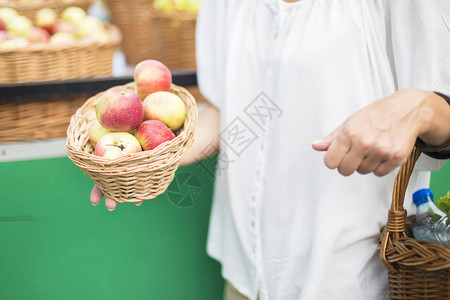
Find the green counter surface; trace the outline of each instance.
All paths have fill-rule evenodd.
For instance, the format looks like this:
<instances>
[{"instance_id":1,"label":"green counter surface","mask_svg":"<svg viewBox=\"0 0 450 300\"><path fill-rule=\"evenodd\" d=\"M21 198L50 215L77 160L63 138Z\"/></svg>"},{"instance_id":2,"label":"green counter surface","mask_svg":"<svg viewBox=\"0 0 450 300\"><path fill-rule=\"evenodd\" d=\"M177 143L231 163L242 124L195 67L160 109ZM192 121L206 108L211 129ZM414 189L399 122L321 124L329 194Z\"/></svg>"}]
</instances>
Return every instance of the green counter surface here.
<instances>
[{"instance_id":1,"label":"green counter surface","mask_svg":"<svg viewBox=\"0 0 450 300\"><path fill-rule=\"evenodd\" d=\"M37 299L115 299L208 300L221 299L223 291L223 281L220 274L220 265L206 255L206 241L214 180L197 164L178 169L176 178L182 178L187 175L196 177L201 184L198 201L191 207L180 208L171 202L166 194L144 202L139 208L130 203L120 204L113 213L106 210L103 203L94 208L88 199L93 182L85 175L67 158L50 159L4 163L0 163L0 300Z\"/></svg>"},{"instance_id":2,"label":"green counter surface","mask_svg":"<svg viewBox=\"0 0 450 300\"><path fill-rule=\"evenodd\" d=\"M213 188L213 178L198 164L180 168L175 178L185 191L189 190L179 181L192 176L198 184L196 191L198 201L188 208L173 204L174 196L170 197L166 193L137 207L133 204L120 204L114 212L108 212L102 203L94 208L89 201L89 194L93 183L67 158L0 163L0 300L43 299L107 299L218 300L222 298L223 286L219 264L207 256L205 248ZM444 195L450 187L450 164L446 164L440 172L432 174L431 188L436 196Z\"/></svg>"}]
</instances>

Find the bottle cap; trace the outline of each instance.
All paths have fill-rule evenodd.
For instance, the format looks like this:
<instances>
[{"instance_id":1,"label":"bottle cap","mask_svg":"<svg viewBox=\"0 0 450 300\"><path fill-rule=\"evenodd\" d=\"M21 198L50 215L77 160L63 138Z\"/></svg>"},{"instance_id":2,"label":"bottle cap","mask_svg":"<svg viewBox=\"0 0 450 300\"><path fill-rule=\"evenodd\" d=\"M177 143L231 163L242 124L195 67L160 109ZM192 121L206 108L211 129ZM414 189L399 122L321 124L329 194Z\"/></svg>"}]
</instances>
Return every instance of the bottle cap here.
<instances>
[{"instance_id":1,"label":"bottle cap","mask_svg":"<svg viewBox=\"0 0 450 300\"><path fill-rule=\"evenodd\" d=\"M428 199L431 199L432 202L433 198L433 194L432 191L428 188L424 189L421 189L413 193L413 203L418 206L428 201Z\"/></svg>"}]
</instances>

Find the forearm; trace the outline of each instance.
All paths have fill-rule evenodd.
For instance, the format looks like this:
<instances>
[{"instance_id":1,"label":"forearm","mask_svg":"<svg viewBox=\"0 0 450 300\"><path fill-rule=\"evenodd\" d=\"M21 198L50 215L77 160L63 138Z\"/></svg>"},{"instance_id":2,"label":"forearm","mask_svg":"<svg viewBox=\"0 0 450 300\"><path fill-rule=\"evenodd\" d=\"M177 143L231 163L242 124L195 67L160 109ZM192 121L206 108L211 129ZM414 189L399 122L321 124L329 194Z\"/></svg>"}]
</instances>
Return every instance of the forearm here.
<instances>
[{"instance_id":1,"label":"forearm","mask_svg":"<svg viewBox=\"0 0 450 300\"><path fill-rule=\"evenodd\" d=\"M208 106L200 113L199 117L196 131L194 144L189 152L181 162L181 165L185 165L193 163L196 161L207 158L209 156L215 153L215 149L219 148L220 120L220 114L218 110L212 105L208 104Z\"/></svg>"}]
</instances>

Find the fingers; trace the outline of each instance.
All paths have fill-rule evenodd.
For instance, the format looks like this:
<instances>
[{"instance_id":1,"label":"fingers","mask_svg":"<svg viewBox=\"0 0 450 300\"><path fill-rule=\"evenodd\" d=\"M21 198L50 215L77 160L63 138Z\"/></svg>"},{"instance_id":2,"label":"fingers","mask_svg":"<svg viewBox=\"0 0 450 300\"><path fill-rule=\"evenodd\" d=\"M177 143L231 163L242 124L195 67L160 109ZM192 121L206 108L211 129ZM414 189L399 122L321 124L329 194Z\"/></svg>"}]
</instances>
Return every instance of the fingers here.
<instances>
[{"instance_id":1,"label":"fingers","mask_svg":"<svg viewBox=\"0 0 450 300\"><path fill-rule=\"evenodd\" d=\"M408 149L413 147L405 146L398 148L391 145L387 146L387 142L376 136L364 135L366 136L354 136L351 138L342 137L338 136L330 146L324 158L326 166L332 169L337 169L341 175L348 176L356 172L363 174L373 173L377 176L385 176L403 163L404 163L409 152Z\"/></svg>"},{"instance_id":2,"label":"fingers","mask_svg":"<svg viewBox=\"0 0 450 300\"><path fill-rule=\"evenodd\" d=\"M327 150L334 139L336 134L336 131L333 131L333 132L329 134L321 139L314 141L311 143L314 150L319 151L325 151Z\"/></svg>"},{"instance_id":3,"label":"fingers","mask_svg":"<svg viewBox=\"0 0 450 300\"><path fill-rule=\"evenodd\" d=\"M380 164L384 163L388 160L387 159L382 153L375 151L373 151L363 159L359 166L357 167L356 171L361 174L367 174L375 171L380 165Z\"/></svg>"},{"instance_id":4,"label":"fingers","mask_svg":"<svg viewBox=\"0 0 450 300\"><path fill-rule=\"evenodd\" d=\"M352 174L356 171L363 161L364 159L361 152L358 152L353 150L345 155L341 162L337 167L338 171L341 175L348 176Z\"/></svg>"},{"instance_id":5,"label":"fingers","mask_svg":"<svg viewBox=\"0 0 450 300\"><path fill-rule=\"evenodd\" d=\"M384 176L391 172L397 167L400 165L389 161L385 161L387 162L381 162L379 165L373 172L376 176Z\"/></svg>"},{"instance_id":6,"label":"fingers","mask_svg":"<svg viewBox=\"0 0 450 300\"><path fill-rule=\"evenodd\" d=\"M105 205L109 211L113 211L115 208L118 202L110 198L106 197L105 201Z\"/></svg>"},{"instance_id":7,"label":"fingers","mask_svg":"<svg viewBox=\"0 0 450 300\"><path fill-rule=\"evenodd\" d=\"M326 153L324 157L324 161L326 166L331 169L335 169L339 167L345 156L349 153L352 146L352 142L350 138L346 135L342 133L342 128L335 129L335 137L328 148Z\"/></svg>"},{"instance_id":8,"label":"fingers","mask_svg":"<svg viewBox=\"0 0 450 300\"><path fill-rule=\"evenodd\" d=\"M99 202L100 202L104 195L99 188L95 185L94 186L91 191L90 198L92 205L97 206ZM109 211L113 211L116 207L118 203L118 202L108 197L106 197L105 201L105 205ZM139 201L134 204L139 207L142 203L142 201Z\"/></svg>"},{"instance_id":9,"label":"fingers","mask_svg":"<svg viewBox=\"0 0 450 300\"><path fill-rule=\"evenodd\" d=\"M103 194L100 190L95 184L91 191L90 198L91 203L95 206L99 203L103 196Z\"/></svg>"}]
</instances>

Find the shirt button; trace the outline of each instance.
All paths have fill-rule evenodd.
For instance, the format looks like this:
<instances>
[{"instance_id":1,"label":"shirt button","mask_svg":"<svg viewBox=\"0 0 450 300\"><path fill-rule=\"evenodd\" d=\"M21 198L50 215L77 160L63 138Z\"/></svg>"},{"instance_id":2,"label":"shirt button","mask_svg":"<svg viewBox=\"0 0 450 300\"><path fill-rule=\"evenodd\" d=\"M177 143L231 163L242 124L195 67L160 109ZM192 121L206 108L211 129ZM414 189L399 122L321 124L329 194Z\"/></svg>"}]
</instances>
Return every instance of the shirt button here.
<instances>
[{"instance_id":1,"label":"shirt button","mask_svg":"<svg viewBox=\"0 0 450 300\"><path fill-rule=\"evenodd\" d=\"M259 169L258 171L257 169L256 174L259 178L260 173Z\"/></svg>"},{"instance_id":2,"label":"shirt button","mask_svg":"<svg viewBox=\"0 0 450 300\"><path fill-rule=\"evenodd\" d=\"M255 227L255 221L251 221L251 226L254 227Z\"/></svg>"},{"instance_id":3,"label":"shirt button","mask_svg":"<svg viewBox=\"0 0 450 300\"><path fill-rule=\"evenodd\" d=\"M254 253L256 253L256 249L255 246L253 246L252 251Z\"/></svg>"},{"instance_id":4,"label":"shirt button","mask_svg":"<svg viewBox=\"0 0 450 300\"><path fill-rule=\"evenodd\" d=\"M253 195L251 199L253 203L254 202L256 201L256 197L254 196Z\"/></svg>"}]
</instances>

